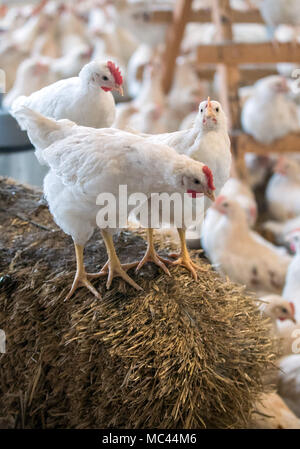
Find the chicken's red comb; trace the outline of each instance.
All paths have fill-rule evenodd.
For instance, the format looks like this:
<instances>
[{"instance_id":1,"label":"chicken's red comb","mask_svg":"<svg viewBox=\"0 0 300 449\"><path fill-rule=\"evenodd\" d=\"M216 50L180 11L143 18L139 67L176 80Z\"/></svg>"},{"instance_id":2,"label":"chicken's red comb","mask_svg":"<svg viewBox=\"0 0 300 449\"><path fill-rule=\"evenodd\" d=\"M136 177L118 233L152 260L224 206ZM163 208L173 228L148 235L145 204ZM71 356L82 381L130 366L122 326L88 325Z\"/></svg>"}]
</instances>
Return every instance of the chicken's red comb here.
<instances>
[{"instance_id":1,"label":"chicken's red comb","mask_svg":"<svg viewBox=\"0 0 300 449\"><path fill-rule=\"evenodd\" d=\"M202 170L205 175L207 179L207 183L210 190L215 190L215 188L213 180L213 175L209 167L205 165Z\"/></svg>"},{"instance_id":2,"label":"chicken's red comb","mask_svg":"<svg viewBox=\"0 0 300 449\"><path fill-rule=\"evenodd\" d=\"M123 81L123 79L120 70L112 61L108 61L107 66L110 71L114 77L116 84L121 85L122 85Z\"/></svg>"}]
</instances>

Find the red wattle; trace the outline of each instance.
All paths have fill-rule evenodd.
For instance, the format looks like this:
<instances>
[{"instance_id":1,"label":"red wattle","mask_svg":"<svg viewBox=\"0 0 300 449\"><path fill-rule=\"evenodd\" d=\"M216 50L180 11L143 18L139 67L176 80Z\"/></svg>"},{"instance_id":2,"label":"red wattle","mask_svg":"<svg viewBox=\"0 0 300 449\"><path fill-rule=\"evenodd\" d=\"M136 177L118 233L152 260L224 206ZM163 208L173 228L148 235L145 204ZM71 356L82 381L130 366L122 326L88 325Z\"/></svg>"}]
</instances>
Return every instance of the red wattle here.
<instances>
[{"instance_id":1,"label":"red wattle","mask_svg":"<svg viewBox=\"0 0 300 449\"><path fill-rule=\"evenodd\" d=\"M102 87L100 88L106 92L110 92L112 89L108 87Z\"/></svg>"},{"instance_id":2,"label":"red wattle","mask_svg":"<svg viewBox=\"0 0 300 449\"><path fill-rule=\"evenodd\" d=\"M202 192L198 192L193 190L187 190L188 195L192 197L193 198L198 198L203 196L203 193Z\"/></svg>"}]
</instances>

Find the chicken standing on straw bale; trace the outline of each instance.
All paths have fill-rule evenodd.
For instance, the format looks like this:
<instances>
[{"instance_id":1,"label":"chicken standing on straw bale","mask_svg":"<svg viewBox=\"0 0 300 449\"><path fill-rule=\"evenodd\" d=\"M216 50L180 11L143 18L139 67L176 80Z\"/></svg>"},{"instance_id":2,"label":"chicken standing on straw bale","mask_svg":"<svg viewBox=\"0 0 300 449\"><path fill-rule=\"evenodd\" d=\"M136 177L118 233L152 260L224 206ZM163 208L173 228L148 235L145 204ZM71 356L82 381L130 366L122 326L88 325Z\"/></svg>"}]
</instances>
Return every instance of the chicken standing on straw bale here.
<instances>
[{"instance_id":1,"label":"chicken standing on straw bale","mask_svg":"<svg viewBox=\"0 0 300 449\"><path fill-rule=\"evenodd\" d=\"M12 106L13 110L23 105L40 113L48 117L56 119L68 119L73 121L79 125L100 128L111 126L115 118L115 103L111 91L115 90L123 96L123 91L122 87L123 79L119 70L112 61L102 62L92 61L84 66L77 77L59 81L31 94L28 98L23 96L16 99Z\"/></svg>"},{"instance_id":2,"label":"chicken standing on straw bale","mask_svg":"<svg viewBox=\"0 0 300 449\"><path fill-rule=\"evenodd\" d=\"M210 168L214 182L211 181L211 188L218 194L230 175L231 161L230 140L228 134L226 117L219 102L209 100L200 103L198 115L191 129L170 133L147 136L147 141L153 143L162 143L170 146L176 150L179 154L184 154L197 161L202 162ZM173 255L177 260L172 264L179 264L187 268L193 275L196 280L197 276L195 269L196 267L190 259L185 240L186 233L186 229L178 229L181 245L181 255ZM157 258L153 244L153 239L152 230L148 229L148 248L143 263L153 260ZM207 209L214 200L214 196L205 204L203 209Z\"/></svg>"},{"instance_id":3,"label":"chicken standing on straw bale","mask_svg":"<svg viewBox=\"0 0 300 449\"><path fill-rule=\"evenodd\" d=\"M68 299L80 285L84 285L100 299L99 294L89 281L83 265L83 256L84 246L91 236L96 226L96 218L99 208L95 203L99 194L109 192L119 199L119 185L127 185L128 195L141 191L148 197L155 192L166 192L170 194L177 192L182 195L190 190L212 196L211 185L212 177L208 167L183 155L179 155L167 145L148 142L142 137L119 130L109 128L100 130L79 126L68 120L55 121L25 107L21 106L12 113L23 129L27 130L30 139L37 149L38 159L49 166L50 170L44 181L44 191L56 223L68 234L72 236L75 246L77 265L77 271ZM125 271L138 263L121 265L114 248L112 236L114 230L105 228L103 224L101 232L105 242L109 259L107 263L100 272L90 277L98 277L108 275L107 287L109 288L114 277L120 276L135 288L141 289L127 274ZM118 211L116 216L118 224Z\"/></svg>"}]
</instances>

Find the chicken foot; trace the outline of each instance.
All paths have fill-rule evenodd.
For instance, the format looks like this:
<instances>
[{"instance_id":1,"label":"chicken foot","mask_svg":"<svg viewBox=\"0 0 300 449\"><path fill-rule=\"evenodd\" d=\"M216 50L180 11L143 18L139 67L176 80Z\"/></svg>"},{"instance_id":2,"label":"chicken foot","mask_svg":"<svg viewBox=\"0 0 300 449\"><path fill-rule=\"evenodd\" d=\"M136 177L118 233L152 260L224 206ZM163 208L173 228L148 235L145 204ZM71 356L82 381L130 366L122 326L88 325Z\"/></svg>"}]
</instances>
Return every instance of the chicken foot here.
<instances>
[{"instance_id":1,"label":"chicken foot","mask_svg":"<svg viewBox=\"0 0 300 449\"><path fill-rule=\"evenodd\" d=\"M75 277L71 288L66 298L64 299L67 300L71 298L71 297L78 288L84 286L90 290L98 299L102 299L100 294L92 285L88 280L87 278L87 274L84 267L83 258L84 247L75 243L74 244L75 248L76 260L77 267Z\"/></svg>"},{"instance_id":2,"label":"chicken foot","mask_svg":"<svg viewBox=\"0 0 300 449\"><path fill-rule=\"evenodd\" d=\"M133 281L127 274L126 271L129 269L137 266L138 262L135 262L127 264L121 264L119 259L116 253L113 241L112 235L108 232L104 230L100 230L102 235L105 243L108 255L108 260L104 266L99 273L91 274L88 273L87 276L90 279L96 278L108 275L106 287L109 289L115 276L123 279L133 287L138 290L143 290L140 286Z\"/></svg>"},{"instance_id":3,"label":"chicken foot","mask_svg":"<svg viewBox=\"0 0 300 449\"><path fill-rule=\"evenodd\" d=\"M179 265L184 267L189 271L191 272L195 280L197 280L198 276L196 270L199 270L204 271L204 270L192 261L189 253L187 248L185 234L186 236L186 231L178 228L177 230L180 238L181 248L181 252L178 256L178 254L170 254L169 257L177 259L176 261L170 262L173 266Z\"/></svg>"},{"instance_id":4,"label":"chicken foot","mask_svg":"<svg viewBox=\"0 0 300 449\"><path fill-rule=\"evenodd\" d=\"M169 263L171 262L167 260L160 257L157 253L154 246L153 239L153 229L149 228L147 230L147 248L146 252L144 256L137 266L136 271L137 272L141 269L144 264L148 262L152 262L154 263L162 269L167 275L171 276L171 275L168 269L165 264L165 263Z\"/></svg>"}]
</instances>

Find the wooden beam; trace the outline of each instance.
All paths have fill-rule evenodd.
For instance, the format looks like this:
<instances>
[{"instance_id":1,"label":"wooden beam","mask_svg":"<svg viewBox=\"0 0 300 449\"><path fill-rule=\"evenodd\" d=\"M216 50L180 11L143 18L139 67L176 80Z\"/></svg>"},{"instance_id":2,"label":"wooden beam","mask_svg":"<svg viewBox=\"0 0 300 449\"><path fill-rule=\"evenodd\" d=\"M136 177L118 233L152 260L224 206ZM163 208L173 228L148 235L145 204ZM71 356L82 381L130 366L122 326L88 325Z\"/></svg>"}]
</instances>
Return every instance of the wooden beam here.
<instances>
[{"instance_id":1,"label":"wooden beam","mask_svg":"<svg viewBox=\"0 0 300 449\"><path fill-rule=\"evenodd\" d=\"M238 92L240 84L240 74L237 64L227 64L227 61L222 61L222 63L218 65L218 70L220 86L220 99L228 119L229 128L234 128L232 129L240 128L240 116L239 97ZM212 15L217 31L217 40L218 44L225 42L231 44L233 40L233 32L231 18L231 14L232 10L230 4L230 0L212 0Z\"/></svg>"},{"instance_id":2,"label":"wooden beam","mask_svg":"<svg viewBox=\"0 0 300 449\"><path fill-rule=\"evenodd\" d=\"M231 10L230 18L233 23L252 23L265 24L260 13L258 10L246 10L248 11ZM211 23L212 19L211 9L200 9L198 10L193 10L188 16L188 22L195 23ZM151 23L172 23L173 14L172 10L162 10L160 11L155 11L148 14L147 21Z\"/></svg>"},{"instance_id":3,"label":"wooden beam","mask_svg":"<svg viewBox=\"0 0 300 449\"><path fill-rule=\"evenodd\" d=\"M234 143L240 153L244 154L248 152L253 153L264 156L268 155L272 153L290 153L299 152L300 146L300 133L291 133L284 137L280 139L278 139L267 145L256 141L253 137L249 135L242 132L236 132L232 134L231 139Z\"/></svg>"},{"instance_id":4,"label":"wooden beam","mask_svg":"<svg viewBox=\"0 0 300 449\"><path fill-rule=\"evenodd\" d=\"M266 69L268 68L261 68L254 67L256 68L240 68L240 86L243 86L252 84L261 78L269 76L278 74L278 71L274 68ZM201 80L207 80L212 81L214 78L217 69L209 68L204 68L199 65L197 69L197 74Z\"/></svg>"},{"instance_id":5,"label":"wooden beam","mask_svg":"<svg viewBox=\"0 0 300 449\"><path fill-rule=\"evenodd\" d=\"M247 43L226 43L198 46L197 51L197 62L200 64L219 64L226 63L226 65L257 64L274 64L282 62L300 64L300 44L288 43L279 43L275 46L271 43L267 42L265 43L255 43L251 44Z\"/></svg>"},{"instance_id":6,"label":"wooden beam","mask_svg":"<svg viewBox=\"0 0 300 449\"><path fill-rule=\"evenodd\" d=\"M166 42L165 51L163 58L162 83L163 90L167 94L172 86L174 74L176 63L176 59L180 51L181 44L186 26L189 15L192 9L193 0L177 0L175 7L173 16L173 20L169 27L166 38Z\"/></svg>"}]
</instances>

